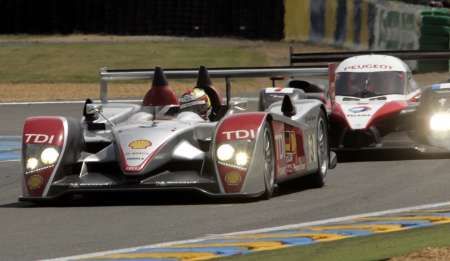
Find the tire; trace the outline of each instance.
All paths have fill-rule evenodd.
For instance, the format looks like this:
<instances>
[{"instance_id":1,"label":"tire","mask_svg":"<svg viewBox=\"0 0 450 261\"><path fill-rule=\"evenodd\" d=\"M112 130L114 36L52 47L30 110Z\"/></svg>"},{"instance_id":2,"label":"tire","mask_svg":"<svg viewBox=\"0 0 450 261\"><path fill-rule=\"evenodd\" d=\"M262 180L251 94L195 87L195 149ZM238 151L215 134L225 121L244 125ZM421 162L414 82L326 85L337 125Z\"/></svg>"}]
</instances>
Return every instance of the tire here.
<instances>
[{"instance_id":1,"label":"tire","mask_svg":"<svg viewBox=\"0 0 450 261\"><path fill-rule=\"evenodd\" d=\"M327 119L324 112L322 110L319 115L319 119L318 119L316 127L317 135L317 150L318 167L317 171L310 175L310 186L314 188L319 188L325 186L325 179L329 166L330 156L330 152L328 140L328 128Z\"/></svg>"},{"instance_id":2,"label":"tire","mask_svg":"<svg viewBox=\"0 0 450 261\"><path fill-rule=\"evenodd\" d=\"M272 197L275 189L275 155L273 137L271 127L266 122L262 130L263 134L263 153L265 158L264 163L264 178L265 190L262 197L267 200Z\"/></svg>"}]
</instances>

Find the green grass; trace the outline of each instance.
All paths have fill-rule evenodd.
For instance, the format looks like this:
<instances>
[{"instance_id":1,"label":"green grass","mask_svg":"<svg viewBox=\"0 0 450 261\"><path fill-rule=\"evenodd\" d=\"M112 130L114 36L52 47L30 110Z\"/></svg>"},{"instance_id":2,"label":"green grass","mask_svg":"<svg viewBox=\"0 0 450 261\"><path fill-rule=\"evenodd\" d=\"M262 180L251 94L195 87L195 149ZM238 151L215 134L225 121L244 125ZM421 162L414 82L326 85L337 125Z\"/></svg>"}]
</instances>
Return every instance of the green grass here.
<instances>
[{"instance_id":1,"label":"green grass","mask_svg":"<svg viewBox=\"0 0 450 261\"><path fill-rule=\"evenodd\" d=\"M426 228L414 229L400 232L381 234L370 236L353 238L330 242L320 243L307 246L293 247L275 251L264 251L253 254L240 256L223 258L222 260L239 261L244 260L248 261L293 260L306 260L310 261L319 260L344 260L348 261L357 260L384 260L391 257L403 255L427 247L437 247L450 246L450 224L445 224Z\"/></svg>"},{"instance_id":2,"label":"green grass","mask_svg":"<svg viewBox=\"0 0 450 261\"><path fill-rule=\"evenodd\" d=\"M247 44L243 45L224 43L217 40L212 42L206 41L188 41L179 40L175 41L147 41L125 42L47 43L25 42L5 43L0 44L0 56L2 60L0 64L0 83L89 83L98 82L98 69L105 66L112 68L151 68L157 65L167 68L196 67L203 64L210 67L231 66L257 66L272 65L266 53L260 48ZM9 37L5 40L24 40L23 36Z\"/></svg>"}]
</instances>

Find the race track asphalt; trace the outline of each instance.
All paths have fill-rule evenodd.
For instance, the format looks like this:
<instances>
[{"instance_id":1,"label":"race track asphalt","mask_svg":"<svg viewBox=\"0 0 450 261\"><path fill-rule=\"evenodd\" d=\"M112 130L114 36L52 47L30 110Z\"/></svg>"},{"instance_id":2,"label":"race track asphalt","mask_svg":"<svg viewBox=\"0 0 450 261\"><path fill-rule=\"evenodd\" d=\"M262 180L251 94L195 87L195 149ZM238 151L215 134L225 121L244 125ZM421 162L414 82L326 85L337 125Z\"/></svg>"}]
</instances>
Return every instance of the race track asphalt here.
<instances>
[{"instance_id":1,"label":"race track asphalt","mask_svg":"<svg viewBox=\"0 0 450 261\"><path fill-rule=\"evenodd\" d=\"M215 201L192 195L178 194L167 198L165 194L123 195L116 195L110 200L98 197L68 205L49 205L40 207L17 201L20 191L20 174L21 168L19 162L0 162L0 260L31 260L64 256L178 240L188 239L207 235L276 226L409 206L446 201L450 200L450 161L445 159L408 160L399 156L396 161L377 161L378 154L368 156L373 161L349 162L339 164L337 168L329 172L326 186L321 189L309 189L302 186L300 182L295 183L288 187L281 187L277 196L268 201ZM24 118L31 115L55 115L59 114L78 118L81 111L81 104L57 105L28 105L0 106L0 135L20 135Z\"/></svg>"}]
</instances>

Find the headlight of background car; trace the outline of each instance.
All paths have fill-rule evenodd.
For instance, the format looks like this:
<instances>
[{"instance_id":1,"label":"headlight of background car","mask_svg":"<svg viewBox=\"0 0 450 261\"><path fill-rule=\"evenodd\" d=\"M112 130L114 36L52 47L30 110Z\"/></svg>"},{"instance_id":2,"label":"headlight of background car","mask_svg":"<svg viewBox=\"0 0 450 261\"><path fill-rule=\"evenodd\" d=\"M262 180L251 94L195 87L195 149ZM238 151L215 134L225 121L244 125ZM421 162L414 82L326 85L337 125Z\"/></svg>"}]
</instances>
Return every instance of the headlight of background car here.
<instances>
[{"instance_id":1,"label":"headlight of background car","mask_svg":"<svg viewBox=\"0 0 450 261\"><path fill-rule=\"evenodd\" d=\"M433 114L430 119L429 126L430 124L430 129L434 131L450 131L450 113L446 112L438 112L440 113Z\"/></svg>"},{"instance_id":2,"label":"headlight of background car","mask_svg":"<svg viewBox=\"0 0 450 261\"><path fill-rule=\"evenodd\" d=\"M216 155L218 160L218 163L226 166L244 170L247 168L253 150L254 142L250 140L242 140L240 141L235 141L228 143L224 143L218 146L216 151Z\"/></svg>"},{"instance_id":3,"label":"headlight of background car","mask_svg":"<svg viewBox=\"0 0 450 261\"><path fill-rule=\"evenodd\" d=\"M60 155L59 148L46 145L36 144L27 144L25 148L25 153L23 161L24 161L25 173L26 174L48 167L52 167L57 161Z\"/></svg>"}]
</instances>

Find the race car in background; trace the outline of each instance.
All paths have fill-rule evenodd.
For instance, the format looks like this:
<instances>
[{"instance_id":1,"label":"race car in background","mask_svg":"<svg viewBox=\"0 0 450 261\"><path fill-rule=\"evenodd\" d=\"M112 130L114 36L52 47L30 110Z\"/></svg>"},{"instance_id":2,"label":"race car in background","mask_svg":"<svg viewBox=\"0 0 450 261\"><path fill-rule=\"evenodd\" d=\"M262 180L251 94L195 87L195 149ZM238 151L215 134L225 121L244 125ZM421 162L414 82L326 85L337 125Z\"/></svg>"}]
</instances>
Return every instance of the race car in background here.
<instances>
[{"instance_id":1,"label":"race car in background","mask_svg":"<svg viewBox=\"0 0 450 261\"><path fill-rule=\"evenodd\" d=\"M434 151L441 149L446 152L450 149L450 118L447 109L447 101L450 97L449 84L437 84L430 87L419 87L415 80L409 66L399 58L407 60L434 59L450 59L450 51L444 51L380 51L304 54L296 54L291 52L291 63L323 63L340 62L336 64L329 64L329 86L324 94L331 100L330 131L330 139L333 150L359 150L365 148L385 148L402 145L394 142L386 143L384 138L393 133L404 133L412 142L410 146L424 151L432 145ZM295 79L286 86L295 83Z\"/></svg>"},{"instance_id":2,"label":"race car in background","mask_svg":"<svg viewBox=\"0 0 450 261\"><path fill-rule=\"evenodd\" d=\"M170 88L162 69L158 67L154 70L101 70L101 91L106 94L107 82L114 80L153 79L152 86L141 104L107 103L106 95L102 95L102 103L94 103L88 99L84 105L82 121L69 118L44 116L27 118L24 124L22 154L23 176L21 201L38 201L58 199L62 196L90 192L172 190L196 190L211 196L256 196L271 197L277 184L309 174L309 183L315 187L322 187L328 170L336 165L336 155L328 149L328 109L322 100L308 97L302 90L294 88L265 88L261 99L268 101L262 110L251 112L241 112L242 103L231 103L229 77L256 77L320 75L326 74L328 70L297 68L216 69L209 72L202 66L199 71L187 70L166 70L168 78L193 78L198 76L197 87L207 93L212 105L212 116L204 118L193 112L181 110L178 99ZM225 105L212 85L208 76L226 78L227 92Z\"/></svg>"}]
</instances>

